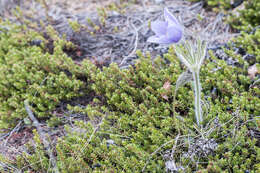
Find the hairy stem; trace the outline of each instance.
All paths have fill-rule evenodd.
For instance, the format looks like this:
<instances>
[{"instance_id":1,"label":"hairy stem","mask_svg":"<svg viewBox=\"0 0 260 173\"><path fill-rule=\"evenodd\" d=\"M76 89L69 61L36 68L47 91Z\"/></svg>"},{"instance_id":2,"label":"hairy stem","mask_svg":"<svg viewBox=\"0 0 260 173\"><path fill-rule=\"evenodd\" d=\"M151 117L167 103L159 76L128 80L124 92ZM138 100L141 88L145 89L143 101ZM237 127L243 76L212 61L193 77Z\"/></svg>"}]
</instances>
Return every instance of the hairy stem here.
<instances>
[{"instance_id":1,"label":"hairy stem","mask_svg":"<svg viewBox=\"0 0 260 173\"><path fill-rule=\"evenodd\" d=\"M202 115L201 100L201 88L199 76L199 70L195 70L197 71L191 72L193 73L194 87L195 104L195 113L197 124L200 127L202 124L203 119Z\"/></svg>"}]
</instances>

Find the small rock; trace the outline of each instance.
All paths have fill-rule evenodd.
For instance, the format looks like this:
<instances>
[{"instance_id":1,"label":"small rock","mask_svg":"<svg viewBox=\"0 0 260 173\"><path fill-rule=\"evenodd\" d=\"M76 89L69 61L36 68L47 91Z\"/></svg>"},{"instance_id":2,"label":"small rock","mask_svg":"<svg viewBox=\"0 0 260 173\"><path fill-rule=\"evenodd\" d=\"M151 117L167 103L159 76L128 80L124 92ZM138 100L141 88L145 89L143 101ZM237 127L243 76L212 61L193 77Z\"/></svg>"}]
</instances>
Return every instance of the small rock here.
<instances>
[{"instance_id":1,"label":"small rock","mask_svg":"<svg viewBox=\"0 0 260 173\"><path fill-rule=\"evenodd\" d=\"M98 164L94 164L92 167L94 170L94 168L98 168L101 167L101 164L97 163Z\"/></svg>"},{"instance_id":2,"label":"small rock","mask_svg":"<svg viewBox=\"0 0 260 173\"><path fill-rule=\"evenodd\" d=\"M232 8L234 8L238 7L242 4L244 0L234 0L236 1L231 4Z\"/></svg>"},{"instance_id":3,"label":"small rock","mask_svg":"<svg viewBox=\"0 0 260 173\"><path fill-rule=\"evenodd\" d=\"M41 46L42 40L32 40L30 43L31 46Z\"/></svg>"},{"instance_id":4,"label":"small rock","mask_svg":"<svg viewBox=\"0 0 260 173\"><path fill-rule=\"evenodd\" d=\"M117 16L119 16L121 14L119 13L118 12L113 10L112 13L112 15Z\"/></svg>"},{"instance_id":5,"label":"small rock","mask_svg":"<svg viewBox=\"0 0 260 173\"><path fill-rule=\"evenodd\" d=\"M259 73L259 69L257 68L256 64L253 65L248 68L248 74L251 79L254 79L257 73L258 74Z\"/></svg>"}]
</instances>

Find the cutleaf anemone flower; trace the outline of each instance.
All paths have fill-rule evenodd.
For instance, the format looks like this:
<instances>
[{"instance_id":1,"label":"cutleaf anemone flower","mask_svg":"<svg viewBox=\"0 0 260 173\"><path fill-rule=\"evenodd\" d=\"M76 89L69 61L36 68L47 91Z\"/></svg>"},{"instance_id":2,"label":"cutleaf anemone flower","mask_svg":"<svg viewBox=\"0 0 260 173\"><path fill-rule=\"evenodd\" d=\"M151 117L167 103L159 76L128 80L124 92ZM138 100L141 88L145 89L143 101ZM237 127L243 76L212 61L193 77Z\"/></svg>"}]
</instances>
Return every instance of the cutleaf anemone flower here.
<instances>
[{"instance_id":1,"label":"cutleaf anemone flower","mask_svg":"<svg viewBox=\"0 0 260 173\"><path fill-rule=\"evenodd\" d=\"M169 45L170 44L179 42L181 40L183 32L182 30L182 26L181 26L176 18L171 14L167 8L164 8L164 15L165 21L157 21L151 22L151 28L152 30L156 35L149 37L147 41L150 42L154 43L163 44Z\"/></svg>"}]
</instances>

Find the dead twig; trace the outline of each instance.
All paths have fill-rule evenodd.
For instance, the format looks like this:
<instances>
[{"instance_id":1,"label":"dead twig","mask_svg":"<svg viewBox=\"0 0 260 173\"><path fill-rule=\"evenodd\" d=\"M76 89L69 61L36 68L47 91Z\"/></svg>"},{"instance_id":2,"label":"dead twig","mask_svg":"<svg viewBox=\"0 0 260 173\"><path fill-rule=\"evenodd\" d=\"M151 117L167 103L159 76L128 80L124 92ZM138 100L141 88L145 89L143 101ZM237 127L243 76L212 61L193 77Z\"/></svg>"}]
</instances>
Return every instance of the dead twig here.
<instances>
[{"instance_id":1,"label":"dead twig","mask_svg":"<svg viewBox=\"0 0 260 173\"><path fill-rule=\"evenodd\" d=\"M39 122L35 117L29 106L28 100L25 100L24 102L25 108L29 117L32 121L33 122L33 126L35 126L37 130L38 134L39 133L41 140L42 138L43 144L44 146L47 151L47 153L49 156L51 164L53 168L53 170L55 173L59 173L58 168L56 162L55 156L53 154L51 146L49 142L47 141L45 133L44 133L42 128Z\"/></svg>"},{"instance_id":2,"label":"dead twig","mask_svg":"<svg viewBox=\"0 0 260 173\"><path fill-rule=\"evenodd\" d=\"M103 123L107 116L107 112L104 117L103 117L101 121L95 128L89 138L80 151L80 154L76 155L75 159L73 160L77 161L78 160L78 156L83 153L86 148L90 143L92 139L100 127Z\"/></svg>"},{"instance_id":3,"label":"dead twig","mask_svg":"<svg viewBox=\"0 0 260 173\"><path fill-rule=\"evenodd\" d=\"M135 40L134 47L130 54L124 57L119 66L122 66L128 58L134 55L136 51L138 44L138 31L134 24L132 23L130 23L130 26L134 29L135 35Z\"/></svg>"},{"instance_id":4,"label":"dead twig","mask_svg":"<svg viewBox=\"0 0 260 173\"><path fill-rule=\"evenodd\" d=\"M7 143L10 138L11 137L13 133L18 132L21 127L21 125L22 121L19 121L19 122L15 127L9 134L7 138L4 143L4 145L5 147Z\"/></svg>"},{"instance_id":5,"label":"dead twig","mask_svg":"<svg viewBox=\"0 0 260 173\"><path fill-rule=\"evenodd\" d=\"M13 166L9 164L4 163L0 161L0 167L3 168L3 170L1 168L0 172L1 171L5 170L3 171L6 171L8 172L11 171L16 173L18 173L22 172ZM8 171L7 170L8 170L10 171Z\"/></svg>"},{"instance_id":6,"label":"dead twig","mask_svg":"<svg viewBox=\"0 0 260 173\"><path fill-rule=\"evenodd\" d=\"M173 160L173 156L175 152L178 140L179 140L180 135L179 133L175 139L175 143L172 148L171 157Z\"/></svg>"}]
</instances>

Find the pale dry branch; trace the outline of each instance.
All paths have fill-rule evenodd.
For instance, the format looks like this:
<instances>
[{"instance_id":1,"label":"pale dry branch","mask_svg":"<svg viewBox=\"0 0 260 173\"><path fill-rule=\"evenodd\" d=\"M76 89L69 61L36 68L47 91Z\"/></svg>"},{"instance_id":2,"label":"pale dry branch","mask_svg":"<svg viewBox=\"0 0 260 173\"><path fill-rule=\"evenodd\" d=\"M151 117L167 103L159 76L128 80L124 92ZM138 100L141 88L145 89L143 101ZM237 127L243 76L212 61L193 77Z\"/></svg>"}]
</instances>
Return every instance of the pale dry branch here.
<instances>
[{"instance_id":1,"label":"pale dry branch","mask_svg":"<svg viewBox=\"0 0 260 173\"><path fill-rule=\"evenodd\" d=\"M127 59L135 54L138 44L138 37L139 39L138 35L138 31L134 24L132 23L130 23L131 28L133 28L135 35L135 41L133 50L130 52L130 54L124 57L119 66L121 66L125 63ZM129 19L128 20L129 22Z\"/></svg>"},{"instance_id":2,"label":"pale dry branch","mask_svg":"<svg viewBox=\"0 0 260 173\"><path fill-rule=\"evenodd\" d=\"M49 154L51 164L53 168L53 170L55 173L59 173L58 168L56 162L55 156L53 155L52 148L50 144L46 138L47 138L45 133L44 133L40 123L39 122L34 115L29 106L28 100L25 100L24 102L25 108L29 117L32 121L33 122L33 126L35 126L37 130L38 134L39 133L41 140L42 138L43 144L44 146L47 151L48 156Z\"/></svg>"}]
</instances>

